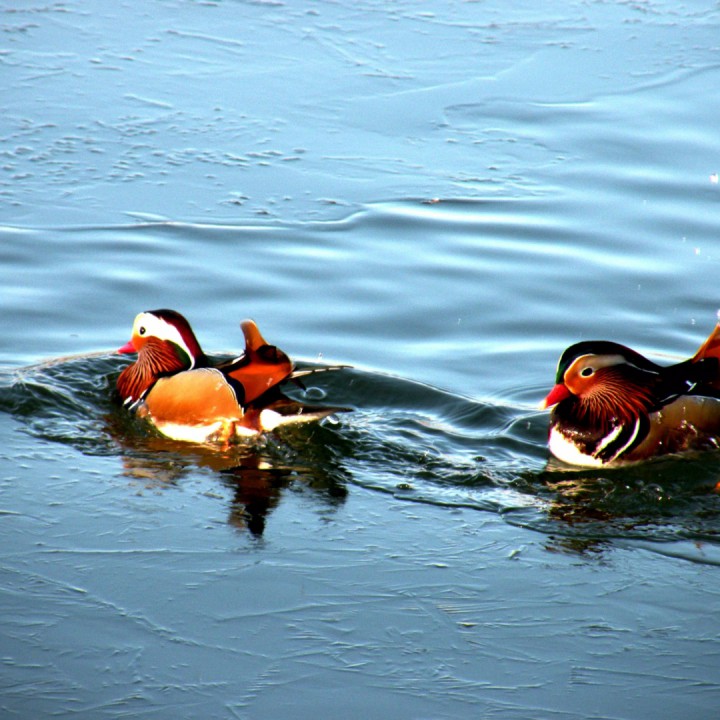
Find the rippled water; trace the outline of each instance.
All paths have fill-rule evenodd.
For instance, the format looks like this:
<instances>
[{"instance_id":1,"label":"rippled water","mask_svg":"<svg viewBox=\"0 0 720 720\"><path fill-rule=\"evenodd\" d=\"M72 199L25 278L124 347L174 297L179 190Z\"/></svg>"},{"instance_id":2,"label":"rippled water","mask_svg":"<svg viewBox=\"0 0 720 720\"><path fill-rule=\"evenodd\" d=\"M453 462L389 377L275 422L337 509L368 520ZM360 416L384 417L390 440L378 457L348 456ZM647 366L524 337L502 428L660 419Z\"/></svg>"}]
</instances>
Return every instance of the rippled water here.
<instances>
[{"instance_id":1,"label":"rippled water","mask_svg":"<svg viewBox=\"0 0 720 720\"><path fill-rule=\"evenodd\" d=\"M719 594L720 455L711 453L611 471L569 471L547 461L547 415L537 411L564 347L583 338L614 339L664 361L691 355L711 330L718 307L718 108L717 7L666 3L446 4L441 11L412 3L167 3L149 5L53 4L5 11L2 60L8 78L2 134L0 266L3 287L0 344L0 467L2 708L9 716L270 717L469 717L712 717L720 701L716 678L718 635L707 617ZM115 406L111 388L127 360L111 351L126 342L136 312L168 306L185 313L208 351L229 355L241 349L240 319L253 316L266 336L302 365L348 364L290 391L299 397L352 408L321 425L296 427L224 451L167 442Z\"/></svg>"}]
</instances>

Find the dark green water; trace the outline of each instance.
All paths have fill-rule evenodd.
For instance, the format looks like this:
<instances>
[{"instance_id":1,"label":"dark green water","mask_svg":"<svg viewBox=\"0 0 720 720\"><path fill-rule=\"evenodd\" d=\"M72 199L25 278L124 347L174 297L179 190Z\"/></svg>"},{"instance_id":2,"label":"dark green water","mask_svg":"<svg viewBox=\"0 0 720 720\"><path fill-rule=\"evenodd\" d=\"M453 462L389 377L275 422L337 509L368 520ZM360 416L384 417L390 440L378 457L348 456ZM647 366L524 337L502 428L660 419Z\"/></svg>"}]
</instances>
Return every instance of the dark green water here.
<instances>
[{"instance_id":1,"label":"dark green water","mask_svg":"<svg viewBox=\"0 0 720 720\"><path fill-rule=\"evenodd\" d=\"M0 175L0 438L0 659L0 708L7 717L327 718L710 718L720 706L718 633L711 619L720 591L719 454L668 459L620 472L569 472L547 465L547 416L535 409L553 382L557 357L579 339L613 339L662 360L691 355L717 321L719 260L718 8L710 3L448 3L439 9L419 3L167 3L89 3L20 7L3 13L5 90ZM240 320L253 316L266 336L302 364L347 363L295 394L353 409L321 425L294 428L224 452L159 440L112 404L110 390L127 359L111 352L126 342L137 311L168 306L185 313L208 351L235 354L241 347Z\"/></svg>"}]
</instances>

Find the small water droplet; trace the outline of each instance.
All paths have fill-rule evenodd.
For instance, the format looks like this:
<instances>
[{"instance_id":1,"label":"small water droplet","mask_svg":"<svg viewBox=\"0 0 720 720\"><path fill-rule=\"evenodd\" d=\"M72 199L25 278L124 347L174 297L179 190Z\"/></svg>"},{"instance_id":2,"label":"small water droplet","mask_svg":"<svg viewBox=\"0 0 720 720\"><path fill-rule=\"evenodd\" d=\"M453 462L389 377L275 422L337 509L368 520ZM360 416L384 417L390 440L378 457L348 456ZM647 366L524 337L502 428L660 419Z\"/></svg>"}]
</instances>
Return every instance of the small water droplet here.
<instances>
[{"instance_id":1,"label":"small water droplet","mask_svg":"<svg viewBox=\"0 0 720 720\"><path fill-rule=\"evenodd\" d=\"M306 390L305 396L307 400L319 400L323 399L328 395L325 391L320 388L316 387L311 387Z\"/></svg>"}]
</instances>

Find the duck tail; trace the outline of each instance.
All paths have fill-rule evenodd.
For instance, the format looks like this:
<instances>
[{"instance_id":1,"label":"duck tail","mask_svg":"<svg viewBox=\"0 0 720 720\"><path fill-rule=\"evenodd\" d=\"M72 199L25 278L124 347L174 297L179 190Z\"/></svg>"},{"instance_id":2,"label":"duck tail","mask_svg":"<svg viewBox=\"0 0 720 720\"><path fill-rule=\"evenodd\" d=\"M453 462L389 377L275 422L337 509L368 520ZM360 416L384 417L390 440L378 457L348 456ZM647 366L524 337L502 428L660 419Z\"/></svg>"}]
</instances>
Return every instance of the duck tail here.
<instances>
[{"instance_id":1,"label":"duck tail","mask_svg":"<svg viewBox=\"0 0 720 720\"><path fill-rule=\"evenodd\" d=\"M243 356L224 368L225 373L243 388L243 403L248 404L287 378L293 372L293 364L289 357L280 349L265 340L254 321L246 320L241 325L246 345Z\"/></svg>"}]
</instances>

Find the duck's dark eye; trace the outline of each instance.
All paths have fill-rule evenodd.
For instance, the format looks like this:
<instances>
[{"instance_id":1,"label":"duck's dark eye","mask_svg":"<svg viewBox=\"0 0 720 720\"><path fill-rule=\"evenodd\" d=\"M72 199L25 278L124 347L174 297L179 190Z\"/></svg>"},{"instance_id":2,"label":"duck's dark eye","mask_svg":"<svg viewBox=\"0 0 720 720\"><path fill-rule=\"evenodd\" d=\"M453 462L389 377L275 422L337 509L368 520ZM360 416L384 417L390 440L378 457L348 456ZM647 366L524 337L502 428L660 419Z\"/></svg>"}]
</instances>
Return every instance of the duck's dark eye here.
<instances>
[{"instance_id":1,"label":"duck's dark eye","mask_svg":"<svg viewBox=\"0 0 720 720\"><path fill-rule=\"evenodd\" d=\"M585 367L579 374L583 377L589 377L593 375L595 371L592 367Z\"/></svg>"},{"instance_id":2,"label":"duck's dark eye","mask_svg":"<svg viewBox=\"0 0 720 720\"><path fill-rule=\"evenodd\" d=\"M139 328L138 333L138 334L142 336L145 335L146 331L146 328L143 326Z\"/></svg>"}]
</instances>

